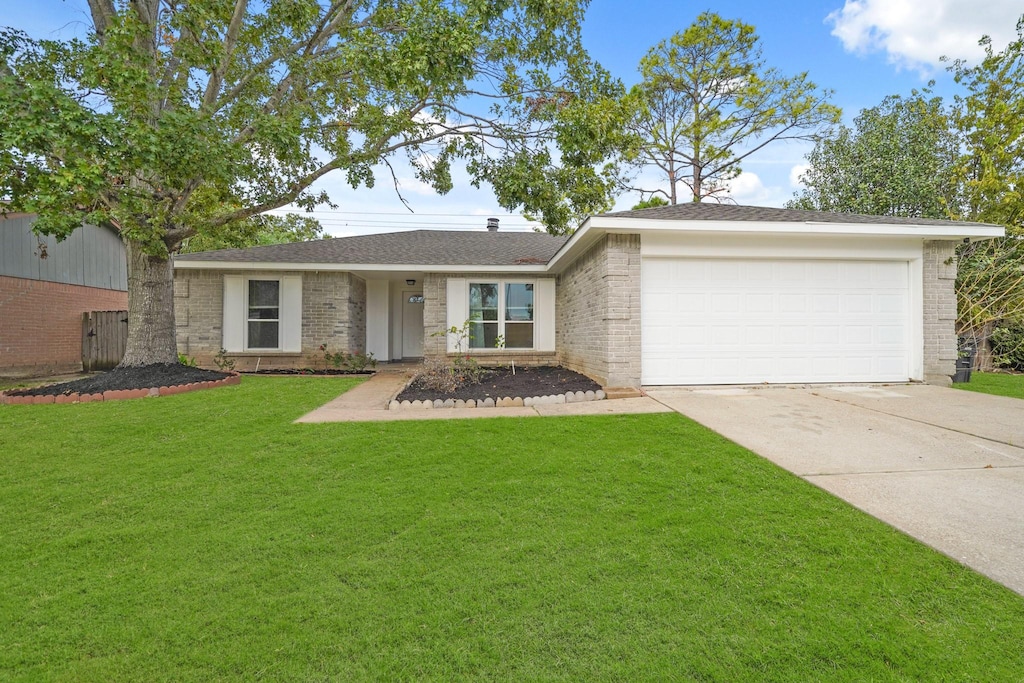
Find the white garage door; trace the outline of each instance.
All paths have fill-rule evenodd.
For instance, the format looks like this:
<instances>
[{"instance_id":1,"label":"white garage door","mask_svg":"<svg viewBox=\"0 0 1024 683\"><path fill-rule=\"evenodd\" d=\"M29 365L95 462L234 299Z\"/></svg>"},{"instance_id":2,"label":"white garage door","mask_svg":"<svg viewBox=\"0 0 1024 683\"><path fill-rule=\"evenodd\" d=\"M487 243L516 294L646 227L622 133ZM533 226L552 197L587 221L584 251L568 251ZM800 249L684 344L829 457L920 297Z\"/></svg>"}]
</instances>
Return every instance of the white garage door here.
<instances>
[{"instance_id":1,"label":"white garage door","mask_svg":"<svg viewBox=\"0 0 1024 683\"><path fill-rule=\"evenodd\" d=\"M828 382L906 381L909 376L910 303L909 298L909 263L902 261L766 260L648 258L642 262L642 382L647 385Z\"/></svg>"}]
</instances>

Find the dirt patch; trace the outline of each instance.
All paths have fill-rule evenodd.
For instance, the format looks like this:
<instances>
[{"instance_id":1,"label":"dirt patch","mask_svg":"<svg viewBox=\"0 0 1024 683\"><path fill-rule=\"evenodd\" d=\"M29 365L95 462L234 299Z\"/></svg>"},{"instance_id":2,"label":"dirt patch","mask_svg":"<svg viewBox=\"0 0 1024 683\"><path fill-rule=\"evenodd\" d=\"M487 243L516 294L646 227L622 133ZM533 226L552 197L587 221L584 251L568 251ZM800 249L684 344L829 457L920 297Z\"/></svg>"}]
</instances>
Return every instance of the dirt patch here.
<instances>
[{"instance_id":1,"label":"dirt patch","mask_svg":"<svg viewBox=\"0 0 1024 683\"><path fill-rule=\"evenodd\" d=\"M559 367L530 367L517 369L514 375L510 368L498 368L486 369L480 383L466 385L452 393L445 393L422 387L417 379L396 398L400 401L407 400L461 399L466 400L473 399L477 400L519 397L523 398L561 394L571 391L597 391L602 387L590 378L570 370Z\"/></svg>"},{"instance_id":2,"label":"dirt patch","mask_svg":"<svg viewBox=\"0 0 1024 683\"><path fill-rule=\"evenodd\" d=\"M106 391L141 389L175 386L194 383L221 380L231 375L227 373L176 364L154 364L145 366L129 368L119 368L90 377L74 381L26 389L11 390L6 393L12 396L56 396L76 393L81 394L101 394Z\"/></svg>"}]
</instances>

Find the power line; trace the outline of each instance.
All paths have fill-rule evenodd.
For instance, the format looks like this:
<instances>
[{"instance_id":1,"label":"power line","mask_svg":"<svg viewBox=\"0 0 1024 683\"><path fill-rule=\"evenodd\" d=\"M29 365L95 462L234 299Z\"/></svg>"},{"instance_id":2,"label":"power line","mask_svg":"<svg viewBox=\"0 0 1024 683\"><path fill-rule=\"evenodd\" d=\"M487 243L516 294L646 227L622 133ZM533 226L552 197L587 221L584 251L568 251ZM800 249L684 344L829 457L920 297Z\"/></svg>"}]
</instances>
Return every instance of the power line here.
<instances>
[{"instance_id":1,"label":"power line","mask_svg":"<svg viewBox=\"0 0 1024 683\"><path fill-rule=\"evenodd\" d=\"M299 210L291 210L280 208L268 211L268 213L273 213L278 212L283 213L306 214L318 214L322 213L331 214L358 215L386 215L416 217L422 216L431 217L452 217L467 218L474 217L474 214L460 213L432 213L398 212L356 211L328 210L323 210L317 209L310 212L303 209ZM519 214L506 214L506 217L512 217L524 220L527 220ZM491 216L479 215L479 218L484 219ZM504 220L498 211L497 218Z\"/></svg>"},{"instance_id":2,"label":"power line","mask_svg":"<svg viewBox=\"0 0 1024 683\"><path fill-rule=\"evenodd\" d=\"M466 227L484 229L487 224L479 222L468 223L464 222L399 221L393 221L366 219L322 218L317 220L322 223L327 224L336 224L341 223L348 224L371 225L416 225L438 227ZM522 223L504 224L500 227L532 227L532 224Z\"/></svg>"}]
</instances>

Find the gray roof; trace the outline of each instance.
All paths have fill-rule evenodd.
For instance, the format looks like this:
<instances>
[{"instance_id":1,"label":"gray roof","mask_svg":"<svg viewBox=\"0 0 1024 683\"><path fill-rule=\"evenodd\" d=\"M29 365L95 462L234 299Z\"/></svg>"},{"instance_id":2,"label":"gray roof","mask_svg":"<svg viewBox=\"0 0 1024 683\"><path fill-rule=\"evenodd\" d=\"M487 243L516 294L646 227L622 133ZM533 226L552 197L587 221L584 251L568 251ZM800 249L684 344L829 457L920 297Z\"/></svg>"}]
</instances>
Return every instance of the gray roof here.
<instances>
[{"instance_id":1,"label":"gray roof","mask_svg":"<svg viewBox=\"0 0 1024 683\"><path fill-rule=\"evenodd\" d=\"M457 266L509 266L547 263L568 238L545 233L523 232L417 230L413 231L327 239L304 242L221 250L178 255L177 260L217 262L325 263L335 264Z\"/></svg>"},{"instance_id":2,"label":"gray roof","mask_svg":"<svg viewBox=\"0 0 1024 683\"><path fill-rule=\"evenodd\" d=\"M849 213L837 213L778 208L746 206L711 202L687 203L643 209L605 213L600 216L615 218L635 218L665 220L717 221L742 222L797 222L892 225L952 226L979 226L988 224L962 222L937 219L869 215Z\"/></svg>"}]
</instances>

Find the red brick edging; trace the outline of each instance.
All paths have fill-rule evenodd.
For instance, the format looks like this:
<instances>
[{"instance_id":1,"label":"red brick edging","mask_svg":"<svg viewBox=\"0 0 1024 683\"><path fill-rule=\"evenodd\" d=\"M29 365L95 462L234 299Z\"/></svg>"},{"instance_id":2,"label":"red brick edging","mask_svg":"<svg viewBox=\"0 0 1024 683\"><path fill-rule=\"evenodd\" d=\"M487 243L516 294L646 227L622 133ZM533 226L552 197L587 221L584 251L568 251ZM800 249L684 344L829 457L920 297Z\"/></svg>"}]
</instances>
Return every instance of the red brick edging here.
<instances>
[{"instance_id":1,"label":"red brick edging","mask_svg":"<svg viewBox=\"0 0 1024 683\"><path fill-rule=\"evenodd\" d=\"M179 385L127 390L111 390L95 394L81 394L77 393L57 395L35 396L12 396L5 392L0 392L0 404L18 405L64 403L82 403L102 401L122 400L171 395L206 389L239 384L241 380L240 375L236 372L232 372L229 376L219 380L198 382Z\"/></svg>"}]
</instances>

